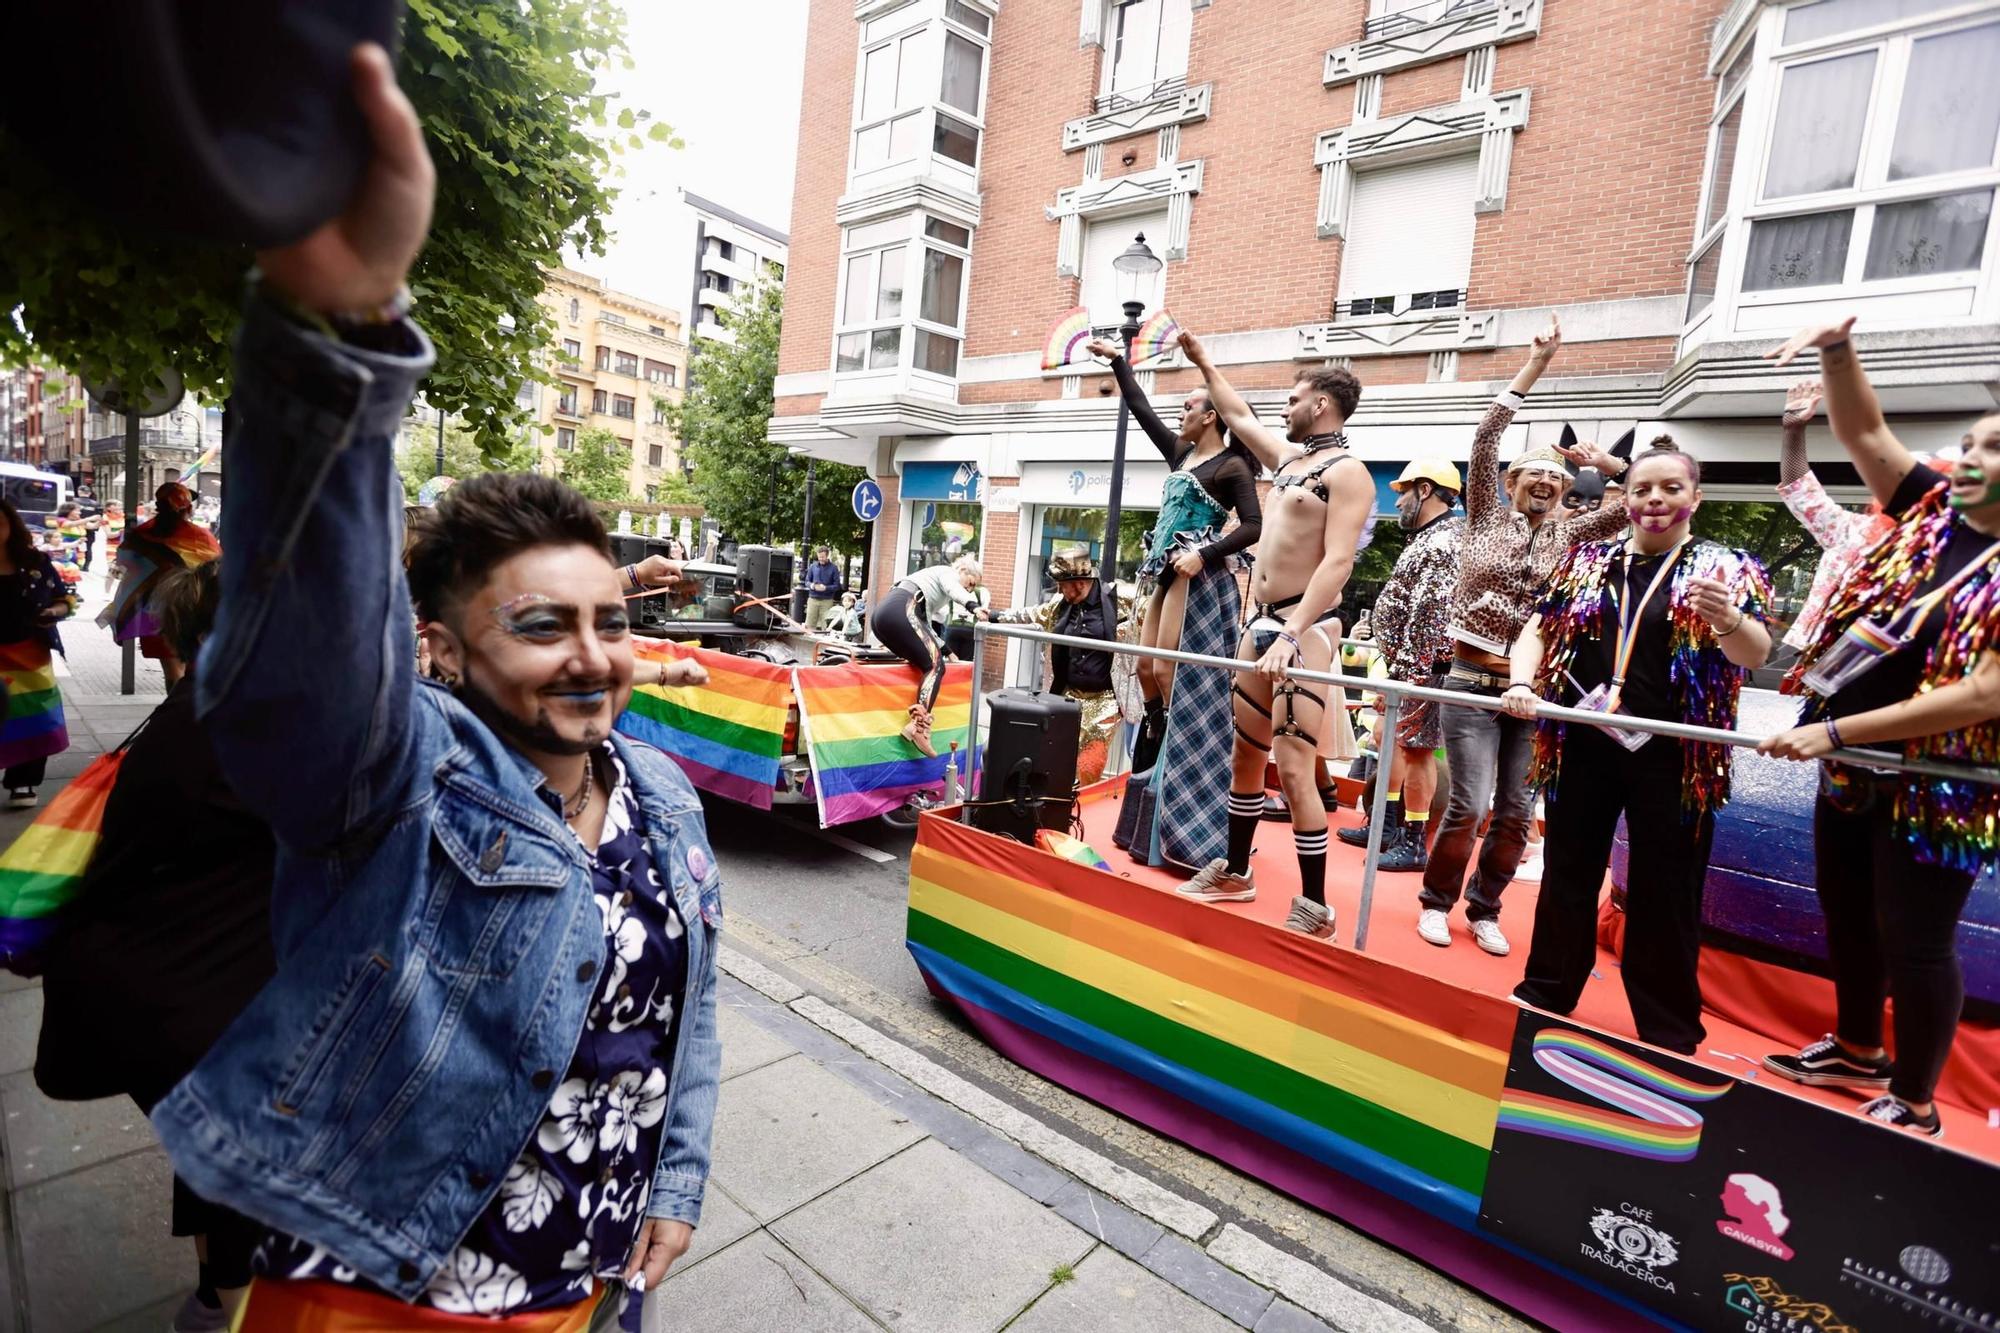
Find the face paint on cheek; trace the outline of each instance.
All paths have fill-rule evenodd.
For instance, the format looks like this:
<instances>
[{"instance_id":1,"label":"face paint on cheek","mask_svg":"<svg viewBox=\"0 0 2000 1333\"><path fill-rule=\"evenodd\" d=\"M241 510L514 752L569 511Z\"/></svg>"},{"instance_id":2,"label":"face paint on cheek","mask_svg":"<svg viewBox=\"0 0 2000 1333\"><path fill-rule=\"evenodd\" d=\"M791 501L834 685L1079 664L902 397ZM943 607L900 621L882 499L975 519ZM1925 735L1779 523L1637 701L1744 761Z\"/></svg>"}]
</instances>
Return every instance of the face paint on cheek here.
<instances>
[{"instance_id":1,"label":"face paint on cheek","mask_svg":"<svg viewBox=\"0 0 2000 1333\"><path fill-rule=\"evenodd\" d=\"M2000 481L1989 480L1984 470L1976 465L1960 461L1952 478L1952 488L1948 497L1948 505L1955 510L1977 509L2000 500ZM1978 490L1960 490L1962 483L1977 486Z\"/></svg>"}]
</instances>

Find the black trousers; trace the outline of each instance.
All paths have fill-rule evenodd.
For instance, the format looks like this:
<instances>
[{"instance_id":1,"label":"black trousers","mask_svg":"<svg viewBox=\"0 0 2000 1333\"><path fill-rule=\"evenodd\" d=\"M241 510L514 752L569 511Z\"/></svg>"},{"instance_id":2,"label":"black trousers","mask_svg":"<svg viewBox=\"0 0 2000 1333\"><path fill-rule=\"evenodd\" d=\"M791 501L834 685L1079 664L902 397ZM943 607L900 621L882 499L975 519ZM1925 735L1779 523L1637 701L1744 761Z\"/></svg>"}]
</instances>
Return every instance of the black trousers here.
<instances>
[{"instance_id":1,"label":"black trousers","mask_svg":"<svg viewBox=\"0 0 2000 1333\"><path fill-rule=\"evenodd\" d=\"M1681 799L1684 750L1679 742L1659 737L1632 753L1586 724L1566 728L1560 777L1548 799L1543 873L1525 976L1514 994L1539 1007L1566 1014L1574 1010L1594 963L1598 904L1619 817L1625 816L1629 843L1625 938L1621 974L1639 1038L1682 1054L1692 1054L1705 1036L1697 971L1702 895L1713 839L1713 815L1684 820Z\"/></svg>"},{"instance_id":2,"label":"black trousers","mask_svg":"<svg viewBox=\"0 0 2000 1333\"><path fill-rule=\"evenodd\" d=\"M1892 822L1893 788L1864 778L1865 809L1846 814L1821 795L1815 807L1814 832L1816 879L1836 988L1836 1034L1848 1044L1866 1049L1883 1045L1885 999L1894 997L1894 1063L1890 1091L1907 1102L1929 1102L1952 1046L1964 999L1963 978L1956 945L1957 924L1974 882L1974 875L1919 862Z\"/></svg>"},{"instance_id":3,"label":"black trousers","mask_svg":"<svg viewBox=\"0 0 2000 1333\"><path fill-rule=\"evenodd\" d=\"M42 757L7 768L0 777L0 785L10 791L20 789L35 789L42 785L46 777L47 757Z\"/></svg>"},{"instance_id":4,"label":"black trousers","mask_svg":"<svg viewBox=\"0 0 2000 1333\"><path fill-rule=\"evenodd\" d=\"M933 710L945 676L946 660L940 649L922 600L900 585L891 589L872 613L871 628L882 644L923 673L917 701L926 711Z\"/></svg>"}]
</instances>

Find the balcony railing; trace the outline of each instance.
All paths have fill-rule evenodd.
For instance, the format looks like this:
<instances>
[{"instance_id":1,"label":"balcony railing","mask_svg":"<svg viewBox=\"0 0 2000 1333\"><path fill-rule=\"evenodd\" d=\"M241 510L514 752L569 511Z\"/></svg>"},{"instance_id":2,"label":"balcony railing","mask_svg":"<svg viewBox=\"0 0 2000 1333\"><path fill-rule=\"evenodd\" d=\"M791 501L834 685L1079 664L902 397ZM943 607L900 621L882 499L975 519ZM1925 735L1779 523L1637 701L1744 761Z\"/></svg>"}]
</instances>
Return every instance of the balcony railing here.
<instances>
[{"instance_id":1,"label":"balcony railing","mask_svg":"<svg viewBox=\"0 0 2000 1333\"><path fill-rule=\"evenodd\" d=\"M1105 94L1095 98L1094 109L1097 114L1105 114L1134 107L1146 105L1178 93L1186 87L1186 76L1176 76L1157 82L1149 87ZM1485 0L1490 4L1495 0Z\"/></svg>"},{"instance_id":2,"label":"balcony railing","mask_svg":"<svg viewBox=\"0 0 2000 1333\"><path fill-rule=\"evenodd\" d=\"M200 448L201 441L193 435L159 428L141 427L139 432L141 451L151 452L157 457L172 458L178 454L192 459ZM90 438L88 449L92 457L113 456L123 452L127 438L121 433Z\"/></svg>"},{"instance_id":3,"label":"balcony railing","mask_svg":"<svg viewBox=\"0 0 2000 1333\"><path fill-rule=\"evenodd\" d=\"M1370 18L1365 23L1364 34L1367 39L1382 39L1421 29L1447 20L1466 17L1498 9L1498 0L1430 0L1423 4Z\"/></svg>"}]
</instances>

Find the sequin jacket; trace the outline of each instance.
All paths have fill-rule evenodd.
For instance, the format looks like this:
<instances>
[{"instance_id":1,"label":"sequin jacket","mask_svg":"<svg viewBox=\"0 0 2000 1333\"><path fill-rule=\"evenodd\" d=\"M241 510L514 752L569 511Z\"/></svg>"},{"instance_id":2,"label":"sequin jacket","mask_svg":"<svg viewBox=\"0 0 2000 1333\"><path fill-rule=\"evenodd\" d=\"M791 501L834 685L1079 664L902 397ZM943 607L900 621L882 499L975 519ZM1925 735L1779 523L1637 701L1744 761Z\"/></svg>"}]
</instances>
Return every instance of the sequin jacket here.
<instances>
[{"instance_id":1,"label":"sequin jacket","mask_svg":"<svg viewBox=\"0 0 2000 1333\"><path fill-rule=\"evenodd\" d=\"M1458 581L1452 597L1448 629L1450 637L1491 653L1506 654L1532 612L1540 589L1563 556L1576 544L1615 537L1628 525L1624 507L1608 503L1600 510L1571 517L1550 516L1537 528L1530 528L1526 517L1515 510L1500 484L1499 442L1524 400L1508 390L1497 397L1476 432L1467 474L1467 520L1461 539Z\"/></svg>"},{"instance_id":2,"label":"sequin jacket","mask_svg":"<svg viewBox=\"0 0 2000 1333\"><path fill-rule=\"evenodd\" d=\"M1831 599L1815 640L1801 655L1783 685L1786 693L1798 692L1811 665L1859 619L1908 606L1928 578L1959 519L1946 503L1946 488L1940 485L1911 508L1890 534L1864 551L1847 581ZM1994 867L2000 832L2000 786L1909 776L1903 783L1893 812L1899 833L1909 841L1920 861L1980 874ZM1927 659L1919 692L1924 694L1965 677L1984 653L2000 651L2000 576L1991 563L1962 582L1945 605L1949 627ZM1993 768L2000 763L2000 720L1904 742L1904 754L1910 760L1943 760ZM1824 700L1810 696L1803 713L1807 722L1823 716Z\"/></svg>"},{"instance_id":3,"label":"sequin jacket","mask_svg":"<svg viewBox=\"0 0 2000 1333\"><path fill-rule=\"evenodd\" d=\"M1375 637L1393 679L1410 683L1428 682L1435 663L1451 659L1452 640L1448 630L1449 608L1458 577L1460 537L1465 525L1463 517L1447 513L1418 531L1406 545L1376 603L1372 619Z\"/></svg>"},{"instance_id":4,"label":"sequin jacket","mask_svg":"<svg viewBox=\"0 0 2000 1333\"><path fill-rule=\"evenodd\" d=\"M1748 553L1698 539L1678 562L1669 586L1669 689L1679 722L1722 730L1734 729L1744 669L1729 660L1713 630L1694 608L1689 584L1696 578L1712 579L1736 589L1744 615L1766 620L1771 587L1760 563ZM1559 699L1580 643L1616 633L1615 600L1608 595L1609 577L1626 545L1621 541L1593 541L1570 550L1550 578L1538 607L1545 649L1534 687L1542 699ZM1729 797L1732 750L1727 744L1684 741L1683 815L1689 818L1721 809ZM1537 726L1533 783L1543 791L1552 790L1558 778L1565 724L1545 720Z\"/></svg>"}]
</instances>

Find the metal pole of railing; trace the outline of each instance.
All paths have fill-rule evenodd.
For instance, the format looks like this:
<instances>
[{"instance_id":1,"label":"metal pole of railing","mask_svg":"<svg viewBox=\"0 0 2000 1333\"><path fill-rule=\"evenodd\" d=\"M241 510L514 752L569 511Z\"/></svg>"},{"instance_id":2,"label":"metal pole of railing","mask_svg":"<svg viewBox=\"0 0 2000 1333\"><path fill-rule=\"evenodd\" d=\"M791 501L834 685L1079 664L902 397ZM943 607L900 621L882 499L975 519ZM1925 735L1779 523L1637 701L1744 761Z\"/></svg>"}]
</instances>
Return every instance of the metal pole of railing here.
<instances>
[{"instance_id":1,"label":"metal pole of railing","mask_svg":"<svg viewBox=\"0 0 2000 1333\"><path fill-rule=\"evenodd\" d=\"M982 698L984 636L988 625L975 616L972 627L971 700L965 760L966 770L961 773L962 791L976 795L977 776L970 770L981 752L979 741Z\"/></svg>"},{"instance_id":2,"label":"metal pole of railing","mask_svg":"<svg viewBox=\"0 0 2000 1333\"><path fill-rule=\"evenodd\" d=\"M1220 668L1235 672L1249 671L1253 664L1245 660L1060 635L1021 626L994 625L987 632L1010 638L1153 658L1189 665ZM1384 679L1374 679L1294 668L1286 674L1292 679L1338 686L1408 700L1429 700L1453 707L1469 707L1491 712L1505 712L1501 700ZM1948 780L2000 785L1994 770L1968 764L1908 760L1890 752L1844 748L1824 757L1854 764ZM1754 749L1765 736L1667 721L1619 715L1617 725L1622 729ZM1543 702L1537 703L1536 720L1603 725L1604 715Z\"/></svg>"},{"instance_id":3,"label":"metal pole of railing","mask_svg":"<svg viewBox=\"0 0 2000 1333\"><path fill-rule=\"evenodd\" d=\"M1377 766L1369 820L1369 830L1358 911L1358 919L1353 936L1356 952L1365 952L1380 850L1381 837L1385 820L1390 771L1389 751L1395 737L1400 701L1394 694L1385 696L1377 746ZM1331 719L1325 719L1321 726L1331 725Z\"/></svg>"}]
</instances>

